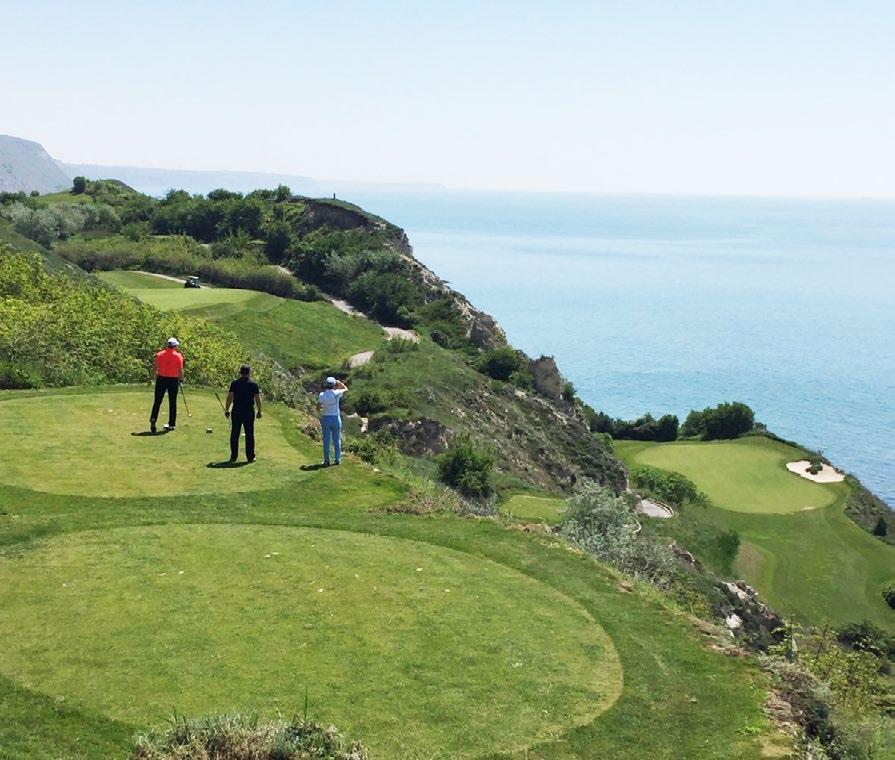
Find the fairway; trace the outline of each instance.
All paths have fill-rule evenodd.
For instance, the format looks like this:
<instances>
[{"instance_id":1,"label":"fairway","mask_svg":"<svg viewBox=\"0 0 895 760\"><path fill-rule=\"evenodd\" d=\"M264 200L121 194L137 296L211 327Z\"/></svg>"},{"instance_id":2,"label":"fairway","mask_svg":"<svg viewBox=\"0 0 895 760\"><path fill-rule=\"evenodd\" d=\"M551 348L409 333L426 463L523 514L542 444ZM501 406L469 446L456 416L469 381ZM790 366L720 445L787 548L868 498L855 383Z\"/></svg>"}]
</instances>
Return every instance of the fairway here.
<instances>
[{"instance_id":1,"label":"fairway","mask_svg":"<svg viewBox=\"0 0 895 760\"><path fill-rule=\"evenodd\" d=\"M508 499L503 506L504 510L515 519L552 524L559 524L566 510L566 501L562 497L536 496L528 494L515 494Z\"/></svg>"},{"instance_id":2,"label":"fairway","mask_svg":"<svg viewBox=\"0 0 895 760\"><path fill-rule=\"evenodd\" d=\"M836 491L828 486L810 482L785 470L785 462L801 458L800 450L756 436L730 441L672 443L645 448L634 455L634 462L679 472L691 479L720 508L749 513L781 514L813 509L831 504L836 499Z\"/></svg>"},{"instance_id":3,"label":"fairway","mask_svg":"<svg viewBox=\"0 0 895 760\"><path fill-rule=\"evenodd\" d=\"M163 435L132 435L138 432L146 433L153 394L149 387L144 391L47 395L20 398L13 395L0 400L0 442L5 453L0 482L37 491L90 496L169 496L177 494L246 491L269 488L307 476L299 467L317 459L316 450L306 444L299 450L287 441L283 427L285 411L267 408L263 419L256 422L257 463L233 468L207 467L229 458L229 426L215 397L207 392L188 390L188 401L194 418L188 418L182 398L179 403L177 430ZM167 400L163 403L159 426L167 419Z\"/></svg>"},{"instance_id":4,"label":"fairway","mask_svg":"<svg viewBox=\"0 0 895 760\"><path fill-rule=\"evenodd\" d=\"M169 280L138 272L113 271L100 273L104 280L121 288L140 300L164 310L177 310L218 322L252 348L264 352L288 368L303 367L309 369L337 369L350 356L360 352L379 349L387 338L378 323L362 317L343 313L325 301L301 301L283 298L251 290L220 288L187 289Z\"/></svg>"},{"instance_id":5,"label":"fairway","mask_svg":"<svg viewBox=\"0 0 895 760\"><path fill-rule=\"evenodd\" d=\"M842 511L850 487L847 483L815 484L785 470L785 462L804 458L804 451L763 437L750 437L733 441L660 444L631 441L616 441L613 448L629 467L645 464L683 473L708 495L713 505L707 508L690 507L677 512L682 523L704 521L739 534L741 541L734 568L738 575L754 586L771 606L804 622L818 625L869 620L893 630L892 614L881 593L895 575L895 548L879 541L848 519Z\"/></svg>"},{"instance_id":6,"label":"fairway","mask_svg":"<svg viewBox=\"0 0 895 760\"><path fill-rule=\"evenodd\" d=\"M138 271L102 271L94 273L98 278L106 283L125 290L144 289L184 289L182 284L168 278Z\"/></svg>"},{"instance_id":7,"label":"fairway","mask_svg":"<svg viewBox=\"0 0 895 760\"><path fill-rule=\"evenodd\" d=\"M233 710L300 713L306 690L313 709L352 734L362 736L377 758L474 755L522 748L592 719L615 701L622 689L622 670L610 638L582 607L548 586L504 566L459 552L409 540L317 529L234 525L173 525L82 532L55 537L20 557L0 559L0 639L0 673L50 697L62 694L93 711L128 722L160 724L176 704L178 712L195 715Z\"/></svg>"}]
</instances>

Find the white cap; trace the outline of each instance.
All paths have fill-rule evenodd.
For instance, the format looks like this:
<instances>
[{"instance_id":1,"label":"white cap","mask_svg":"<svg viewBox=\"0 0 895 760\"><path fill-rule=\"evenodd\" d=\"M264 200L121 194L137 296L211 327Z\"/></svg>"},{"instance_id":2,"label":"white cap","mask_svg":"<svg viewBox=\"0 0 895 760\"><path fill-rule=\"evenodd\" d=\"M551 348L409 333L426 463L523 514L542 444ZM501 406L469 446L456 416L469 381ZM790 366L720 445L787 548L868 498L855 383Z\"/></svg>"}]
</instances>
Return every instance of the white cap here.
<instances>
[{"instance_id":1,"label":"white cap","mask_svg":"<svg viewBox=\"0 0 895 760\"><path fill-rule=\"evenodd\" d=\"M180 344L176 337L170 337L167 341L167 345L170 347L176 347Z\"/></svg>"},{"instance_id":2,"label":"white cap","mask_svg":"<svg viewBox=\"0 0 895 760\"><path fill-rule=\"evenodd\" d=\"M335 377L330 376L325 379L325 383L323 383L327 386L333 386L337 383Z\"/></svg>"}]
</instances>

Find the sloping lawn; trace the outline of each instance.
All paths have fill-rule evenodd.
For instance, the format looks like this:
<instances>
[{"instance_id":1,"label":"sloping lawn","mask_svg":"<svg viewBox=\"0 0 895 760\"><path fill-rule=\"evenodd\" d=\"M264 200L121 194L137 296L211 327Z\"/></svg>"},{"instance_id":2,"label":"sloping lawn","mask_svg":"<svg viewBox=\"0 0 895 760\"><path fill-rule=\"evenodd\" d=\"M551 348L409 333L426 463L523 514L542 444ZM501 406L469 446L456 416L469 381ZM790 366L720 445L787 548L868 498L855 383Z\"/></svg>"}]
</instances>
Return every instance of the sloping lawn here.
<instances>
[{"instance_id":1,"label":"sloping lawn","mask_svg":"<svg viewBox=\"0 0 895 760\"><path fill-rule=\"evenodd\" d=\"M339 727L368 744L375 758L452 758L757 757L765 741L778 739L762 714L766 683L751 661L714 652L685 616L664 607L657 594L619 588L617 578L555 537L527 535L486 520L386 513L382 508L406 497L405 485L355 461L337 468L303 470L304 479L281 480L261 462L257 474L271 473L265 490L145 496L138 479L120 481L118 498L48 493L17 485L0 485L0 636L6 645L0 651L0 754L15 757L125 757L135 733L161 723L171 712L255 711L263 717L303 710L307 693L310 717ZM298 453L316 446L288 426L282 434ZM58 396L73 400L103 393L29 394L42 402ZM0 447L12 452L18 437L0 425ZM60 435L76 423L63 416L54 421ZM122 449L142 441L129 435L117 442ZM0 406L28 394L6 393ZM21 404L25 415L39 415L37 407ZM82 462L86 478L99 461Z\"/></svg>"}]
</instances>

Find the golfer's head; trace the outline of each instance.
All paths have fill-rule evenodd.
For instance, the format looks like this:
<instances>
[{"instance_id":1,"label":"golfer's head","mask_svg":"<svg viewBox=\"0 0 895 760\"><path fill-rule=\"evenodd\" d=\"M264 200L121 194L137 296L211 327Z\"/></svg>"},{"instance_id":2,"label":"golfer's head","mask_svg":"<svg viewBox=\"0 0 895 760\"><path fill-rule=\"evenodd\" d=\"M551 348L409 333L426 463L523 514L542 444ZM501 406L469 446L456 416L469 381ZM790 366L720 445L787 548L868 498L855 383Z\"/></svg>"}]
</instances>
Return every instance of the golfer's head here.
<instances>
[{"instance_id":1,"label":"golfer's head","mask_svg":"<svg viewBox=\"0 0 895 760\"><path fill-rule=\"evenodd\" d=\"M247 377L251 374L251 369L250 365L243 364L239 370L240 376Z\"/></svg>"},{"instance_id":2,"label":"golfer's head","mask_svg":"<svg viewBox=\"0 0 895 760\"><path fill-rule=\"evenodd\" d=\"M324 384L326 388L331 388L335 387L336 383L336 379L331 376L326 378Z\"/></svg>"},{"instance_id":3,"label":"golfer's head","mask_svg":"<svg viewBox=\"0 0 895 760\"><path fill-rule=\"evenodd\" d=\"M170 348L174 348L178 346L179 346L179 342L177 338L175 337L170 337L167 341L167 346Z\"/></svg>"}]
</instances>

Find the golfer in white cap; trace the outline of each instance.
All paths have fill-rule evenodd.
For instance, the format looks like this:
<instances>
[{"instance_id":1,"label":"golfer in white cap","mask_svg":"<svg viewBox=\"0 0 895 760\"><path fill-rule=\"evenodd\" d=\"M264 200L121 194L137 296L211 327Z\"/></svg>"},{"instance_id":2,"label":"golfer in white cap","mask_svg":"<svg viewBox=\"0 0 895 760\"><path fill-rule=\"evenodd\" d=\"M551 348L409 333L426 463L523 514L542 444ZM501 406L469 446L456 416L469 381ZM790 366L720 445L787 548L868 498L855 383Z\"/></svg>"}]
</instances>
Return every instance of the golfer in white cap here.
<instances>
[{"instance_id":1,"label":"golfer in white cap","mask_svg":"<svg viewBox=\"0 0 895 760\"><path fill-rule=\"evenodd\" d=\"M339 466L341 458L341 431L340 400L343 394L348 390L345 384L333 377L327 377L324 383L325 389L318 396L318 404L321 410L321 422L323 446L323 466L331 465L330 452L330 442L332 439L334 451L334 464Z\"/></svg>"},{"instance_id":2,"label":"golfer in white cap","mask_svg":"<svg viewBox=\"0 0 895 760\"><path fill-rule=\"evenodd\" d=\"M156 424L161 404L166 392L168 395L169 406L168 422L165 426L165 430L174 430L176 425L177 409L177 396L180 383L183 377L184 359L182 355L177 349L179 342L174 336L168 339L166 348L156 353L154 358L155 386L154 402L152 408L150 418L150 429L152 433L156 433Z\"/></svg>"}]
</instances>

